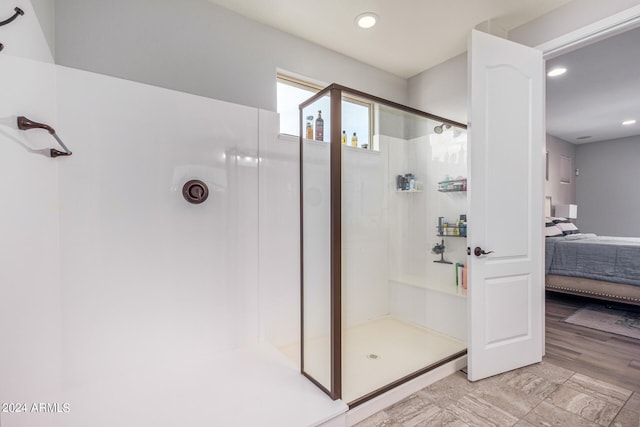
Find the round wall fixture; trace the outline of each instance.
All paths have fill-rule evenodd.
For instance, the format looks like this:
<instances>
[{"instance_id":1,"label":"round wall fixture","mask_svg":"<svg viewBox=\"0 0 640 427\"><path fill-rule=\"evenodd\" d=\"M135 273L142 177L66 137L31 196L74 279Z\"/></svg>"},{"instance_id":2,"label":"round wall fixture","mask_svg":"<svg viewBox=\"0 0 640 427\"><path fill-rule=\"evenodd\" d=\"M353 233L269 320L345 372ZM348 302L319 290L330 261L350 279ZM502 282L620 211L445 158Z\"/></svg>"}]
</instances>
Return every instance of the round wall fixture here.
<instances>
[{"instance_id":1,"label":"round wall fixture","mask_svg":"<svg viewBox=\"0 0 640 427\"><path fill-rule=\"evenodd\" d=\"M209 193L208 187L203 181L199 180L190 180L184 184L182 191L183 196L188 203L196 204L200 204L207 200Z\"/></svg>"}]
</instances>

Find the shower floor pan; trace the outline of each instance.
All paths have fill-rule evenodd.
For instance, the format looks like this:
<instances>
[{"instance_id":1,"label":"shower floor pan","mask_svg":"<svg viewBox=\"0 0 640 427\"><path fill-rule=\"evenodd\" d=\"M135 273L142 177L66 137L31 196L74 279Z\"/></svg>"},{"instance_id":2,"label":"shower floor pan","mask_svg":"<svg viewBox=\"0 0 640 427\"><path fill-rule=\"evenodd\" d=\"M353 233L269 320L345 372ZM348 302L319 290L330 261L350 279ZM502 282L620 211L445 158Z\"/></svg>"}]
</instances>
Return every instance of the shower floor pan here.
<instances>
[{"instance_id":1,"label":"shower floor pan","mask_svg":"<svg viewBox=\"0 0 640 427\"><path fill-rule=\"evenodd\" d=\"M350 403L393 382L440 361L466 350L466 343L440 333L386 316L378 319L346 328L343 335L342 399L346 402ZM326 352L328 346L328 338L324 337L307 341L308 351ZM299 344L281 349L285 354L298 364L300 355ZM317 372L321 368L310 366L309 372Z\"/></svg>"}]
</instances>

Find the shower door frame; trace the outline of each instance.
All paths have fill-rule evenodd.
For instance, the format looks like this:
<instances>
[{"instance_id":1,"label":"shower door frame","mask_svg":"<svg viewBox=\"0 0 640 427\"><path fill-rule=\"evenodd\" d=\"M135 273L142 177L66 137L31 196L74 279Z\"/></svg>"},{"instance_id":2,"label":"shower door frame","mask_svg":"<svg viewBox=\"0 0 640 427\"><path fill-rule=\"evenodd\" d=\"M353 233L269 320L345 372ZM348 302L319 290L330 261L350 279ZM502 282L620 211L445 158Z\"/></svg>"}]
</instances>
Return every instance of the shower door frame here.
<instances>
[{"instance_id":1,"label":"shower door frame","mask_svg":"<svg viewBox=\"0 0 640 427\"><path fill-rule=\"evenodd\" d=\"M341 140L342 118L342 104L343 94L347 94L375 104L379 104L422 117L467 130L467 125L341 85L332 83L299 105L299 126L300 232L300 346L301 374L307 378L334 400L341 399L342 395L342 202L342 145ZM304 357L305 348L304 323L304 202L304 109L326 95L330 96L330 137L328 142L330 146L329 164L330 176L330 261L331 267L330 278L330 388L326 387L305 370ZM350 408L365 402L446 363L465 355L468 351L464 350L396 380L359 398L352 402L347 402Z\"/></svg>"}]
</instances>

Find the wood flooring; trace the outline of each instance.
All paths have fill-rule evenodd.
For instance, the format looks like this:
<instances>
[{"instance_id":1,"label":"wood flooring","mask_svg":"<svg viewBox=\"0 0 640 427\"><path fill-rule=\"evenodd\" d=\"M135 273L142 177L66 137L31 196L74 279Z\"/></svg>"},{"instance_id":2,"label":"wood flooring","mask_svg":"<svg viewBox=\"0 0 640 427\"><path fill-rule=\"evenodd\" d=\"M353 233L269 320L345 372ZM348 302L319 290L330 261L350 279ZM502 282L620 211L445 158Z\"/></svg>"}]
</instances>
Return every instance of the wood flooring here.
<instances>
[{"instance_id":1,"label":"wood flooring","mask_svg":"<svg viewBox=\"0 0 640 427\"><path fill-rule=\"evenodd\" d=\"M547 292L546 299L546 354L543 360L548 362L630 390L640 393L640 340L613 334L566 323L562 321L579 308L593 301L586 298L576 297ZM632 309L638 310L638 306Z\"/></svg>"}]
</instances>

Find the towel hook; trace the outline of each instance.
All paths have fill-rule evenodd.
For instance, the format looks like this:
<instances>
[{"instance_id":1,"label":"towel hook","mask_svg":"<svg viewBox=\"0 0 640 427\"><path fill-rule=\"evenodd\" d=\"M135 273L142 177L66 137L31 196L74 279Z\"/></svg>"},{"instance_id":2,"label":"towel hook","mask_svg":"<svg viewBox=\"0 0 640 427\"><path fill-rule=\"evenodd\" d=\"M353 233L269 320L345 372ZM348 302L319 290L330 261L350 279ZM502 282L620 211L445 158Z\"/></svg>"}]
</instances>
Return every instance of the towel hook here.
<instances>
[{"instance_id":1,"label":"towel hook","mask_svg":"<svg viewBox=\"0 0 640 427\"><path fill-rule=\"evenodd\" d=\"M55 131L51 126L33 121L23 116L19 116L17 119L17 125L20 130L41 129L48 131L65 151L60 151L56 149L50 149L50 157L54 158L60 156L70 156L72 153L57 135Z\"/></svg>"},{"instance_id":2,"label":"towel hook","mask_svg":"<svg viewBox=\"0 0 640 427\"><path fill-rule=\"evenodd\" d=\"M15 11L14 15L5 20L0 22L0 27L8 24L14 21L18 16L22 16L24 15L24 11L18 7L15 7L14 11Z\"/></svg>"}]
</instances>

